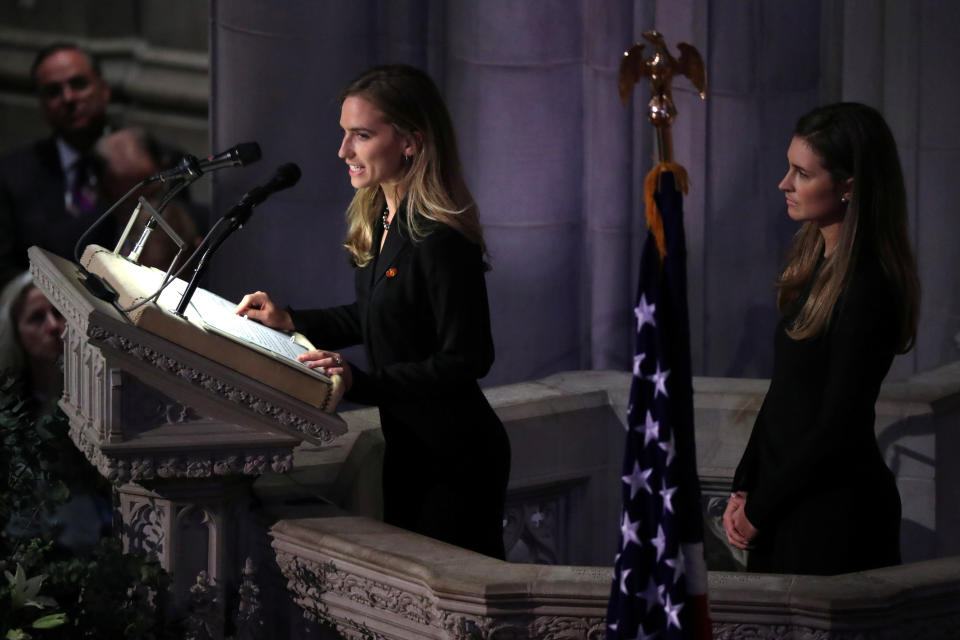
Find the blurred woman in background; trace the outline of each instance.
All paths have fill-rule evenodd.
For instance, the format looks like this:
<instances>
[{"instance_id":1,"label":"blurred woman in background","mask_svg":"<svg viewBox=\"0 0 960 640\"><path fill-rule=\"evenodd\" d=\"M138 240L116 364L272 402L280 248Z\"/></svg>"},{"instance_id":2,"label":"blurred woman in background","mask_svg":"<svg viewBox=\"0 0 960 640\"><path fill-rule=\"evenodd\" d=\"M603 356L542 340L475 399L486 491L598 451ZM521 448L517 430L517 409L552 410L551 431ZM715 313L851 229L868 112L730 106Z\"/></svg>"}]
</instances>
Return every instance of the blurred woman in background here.
<instances>
[{"instance_id":1,"label":"blurred woman in background","mask_svg":"<svg viewBox=\"0 0 960 640\"><path fill-rule=\"evenodd\" d=\"M0 295L0 372L17 377L22 377L25 391L37 402L40 413L49 413L55 410L62 388L62 373L59 363L63 352L62 335L66 326L64 318L35 285L29 272L25 272L9 281Z\"/></svg>"}]
</instances>

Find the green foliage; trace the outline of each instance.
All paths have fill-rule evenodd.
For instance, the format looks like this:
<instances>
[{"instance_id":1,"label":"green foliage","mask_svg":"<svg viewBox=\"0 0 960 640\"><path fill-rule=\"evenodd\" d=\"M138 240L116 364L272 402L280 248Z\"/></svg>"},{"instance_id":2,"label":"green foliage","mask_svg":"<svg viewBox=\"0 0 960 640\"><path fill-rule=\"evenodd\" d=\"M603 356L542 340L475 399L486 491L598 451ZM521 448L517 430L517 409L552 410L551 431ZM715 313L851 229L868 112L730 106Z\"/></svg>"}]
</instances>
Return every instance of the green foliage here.
<instances>
[{"instance_id":1,"label":"green foliage","mask_svg":"<svg viewBox=\"0 0 960 640\"><path fill-rule=\"evenodd\" d=\"M163 605L170 579L157 562L141 555L123 554L119 540L103 537L94 549L79 556L54 545L59 532L52 515L75 491L92 493L103 487L101 478L79 454L68 437L68 425L62 413L37 419L19 384L8 379L0 384L0 565L7 582L0 586L0 637L6 640L40 638L132 638L150 640L172 637L173 630L163 624Z\"/></svg>"},{"instance_id":2,"label":"green foliage","mask_svg":"<svg viewBox=\"0 0 960 640\"><path fill-rule=\"evenodd\" d=\"M36 535L49 526L49 517L55 508L66 501L69 495L68 487L55 471L66 430L65 420L52 416L46 416L38 421L34 420L31 404L25 397L18 382L9 378L0 387L0 468L6 472L0 480L0 520L5 532L15 535Z\"/></svg>"}]
</instances>

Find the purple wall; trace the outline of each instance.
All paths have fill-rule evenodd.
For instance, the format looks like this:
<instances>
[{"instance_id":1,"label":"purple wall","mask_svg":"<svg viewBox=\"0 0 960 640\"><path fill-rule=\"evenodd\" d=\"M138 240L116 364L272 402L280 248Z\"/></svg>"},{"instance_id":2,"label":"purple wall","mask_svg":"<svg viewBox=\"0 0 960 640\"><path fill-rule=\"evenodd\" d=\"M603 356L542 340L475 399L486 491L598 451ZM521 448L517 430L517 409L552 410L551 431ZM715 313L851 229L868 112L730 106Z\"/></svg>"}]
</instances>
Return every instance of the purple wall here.
<instances>
[{"instance_id":1,"label":"purple wall","mask_svg":"<svg viewBox=\"0 0 960 640\"><path fill-rule=\"evenodd\" d=\"M631 351L631 314L642 230L641 184L655 150L643 112L648 90L636 90L629 109L618 102L616 76L621 55L647 29L657 26L673 48L679 40L693 43L708 60L709 96L704 104L684 78L676 81L674 90L680 113L674 132L677 159L691 172L691 192L686 200L694 371L707 375L765 376L769 373L775 312L773 283L783 250L795 227L786 217L777 188L793 123L799 115L820 102L858 96L858 84L905 82L906 74L893 77L888 65L863 70L874 59L857 54L856 42L877 35L855 10L864 3L825 0L821 3L683 0L640 2L373 0L350 3L258 2L251 0L211 2L212 149L219 150L244 140L259 140L265 157L257 166L215 174L214 211L223 212L243 191L265 180L281 162L298 162L305 173L300 185L260 207L248 226L225 244L211 275L210 287L233 297L258 287L295 306L343 304L352 298L352 275L342 248L343 212L352 192L340 159L337 93L358 71L380 62L404 62L427 68L444 92L456 126L468 180L479 205L495 269L487 276L498 357L486 385L536 378L562 369L627 368ZM909 35L953 10L923 3L905 24ZM927 355L960 328L960 308L954 321L941 321L917 352ZM944 352L921 363L913 355L896 365L901 375L958 357ZM952 269L931 284L957 297L956 257L943 257ZM859 97L893 115L904 107L888 94ZM957 107L957 89L952 88L946 104ZM926 59L916 48L914 66ZM914 147L904 165L913 166Z\"/></svg>"}]
</instances>

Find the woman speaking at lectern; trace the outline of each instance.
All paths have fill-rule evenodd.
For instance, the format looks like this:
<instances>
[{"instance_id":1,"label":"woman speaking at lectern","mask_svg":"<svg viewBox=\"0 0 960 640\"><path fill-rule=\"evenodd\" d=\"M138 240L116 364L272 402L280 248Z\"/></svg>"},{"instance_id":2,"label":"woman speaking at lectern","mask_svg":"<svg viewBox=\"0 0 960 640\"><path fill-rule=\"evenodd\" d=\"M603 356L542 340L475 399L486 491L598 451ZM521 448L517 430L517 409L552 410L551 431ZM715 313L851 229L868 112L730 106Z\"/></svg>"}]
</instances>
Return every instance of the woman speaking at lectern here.
<instances>
[{"instance_id":1,"label":"woman speaking at lectern","mask_svg":"<svg viewBox=\"0 0 960 640\"><path fill-rule=\"evenodd\" d=\"M864 570L899 563L900 500L894 477L885 464L874 435L874 409L880 386L896 353L908 351L916 337L919 291L917 273L907 234L905 189L894 138L879 112L864 104L844 103L819 107L799 119L787 155L789 167L778 188L785 194L788 216L801 223L777 283L781 319L775 335L772 381L734 479L732 496L723 519L729 542L739 548L750 548L749 571L827 575Z\"/></svg>"},{"instance_id":2,"label":"woman speaking at lectern","mask_svg":"<svg viewBox=\"0 0 960 640\"><path fill-rule=\"evenodd\" d=\"M480 390L477 380L487 374L494 357L485 280L485 247L476 207L462 177L460 161L450 117L436 86L426 74L410 66L376 66L355 79L340 95L343 138L338 154L346 163L355 194L347 210L346 249L355 268L356 301L351 305L317 310L283 310L261 291L244 297L236 311L277 329L302 331L313 343L334 350L363 342L371 369L359 370L333 351L317 350L300 355L305 365L343 376L348 400L378 406L386 445L383 471L384 519L389 523L491 556L503 558L502 519L511 452L505 430Z\"/></svg>"}]
</instances>

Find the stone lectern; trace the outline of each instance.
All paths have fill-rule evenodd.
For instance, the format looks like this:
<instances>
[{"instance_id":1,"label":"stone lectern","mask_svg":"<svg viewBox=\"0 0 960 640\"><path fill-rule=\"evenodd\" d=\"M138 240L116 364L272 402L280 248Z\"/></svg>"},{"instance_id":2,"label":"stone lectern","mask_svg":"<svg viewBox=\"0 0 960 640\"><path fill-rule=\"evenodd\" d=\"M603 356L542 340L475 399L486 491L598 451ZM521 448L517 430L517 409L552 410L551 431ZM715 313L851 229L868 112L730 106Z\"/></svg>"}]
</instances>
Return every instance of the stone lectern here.
<instances>
[{"instance_id":1,"label":"stone lectern","mask_svg":"<svg viewBox=\"0 0 960 640\"><path fill-rule=\"evenodd\" d=\"M125 549L151 552L173 576L175 601L179 603L202 571L219 586L230 591L235 585L252 542L248 513L252 480L264 472L284 473L292 468L293 448L304 440L322 446L346 432L346 424L332 412L339 395L338 381L304 377L293 367L219 336L208 335L194 323L172 316L165 321L162 307L150 302L154 321L166 322L165 331L148 331L112 305L92 296L80 282L78 266L33 246L29 253L34 281L67 320L64 342L64 391L59 404L70 420L70 437L91 463L118 488ZM147 269L127 262L127 269Z\"/></svg>"}]
</instances>

